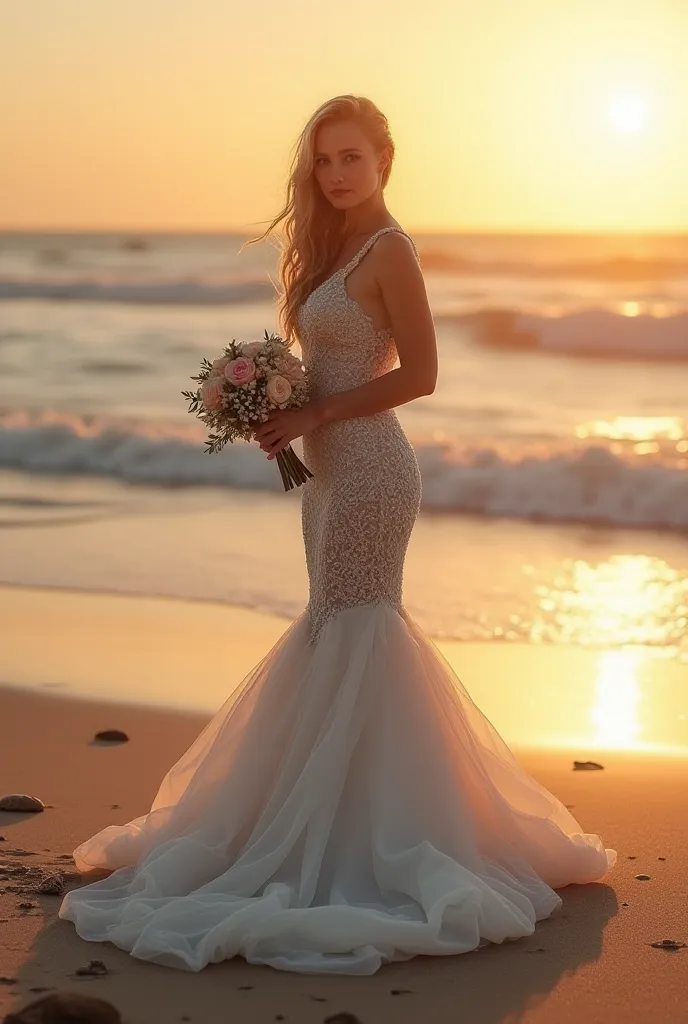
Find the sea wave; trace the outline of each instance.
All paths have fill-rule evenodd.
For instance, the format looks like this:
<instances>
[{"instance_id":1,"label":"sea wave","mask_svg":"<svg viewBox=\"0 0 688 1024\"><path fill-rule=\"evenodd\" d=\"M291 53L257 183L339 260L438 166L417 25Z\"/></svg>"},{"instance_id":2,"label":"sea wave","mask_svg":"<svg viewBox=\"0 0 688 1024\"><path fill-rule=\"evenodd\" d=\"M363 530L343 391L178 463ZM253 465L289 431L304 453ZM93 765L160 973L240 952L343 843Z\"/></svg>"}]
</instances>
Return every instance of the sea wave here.
<instances>
[{"instance_id":1,"label":"sea wave","mask_svg":"<svg viewBox=\"0 0 688 1024\"><path fill-rule=\"evenodd\" d=\"M688 361L688 313L659 317L647 315L622 315L600 309L592 309L555 317L524 313L514 309L493 309L445 318L466 328L479 344L495 348L559 352L587 357L604 357L616 359L669 360Z\"/></svg>"},{"instance_id":2,"label":"sea wave","mask_svg":"<svg viewBox=\"0 0 688 1024\"><path fill-rule=\"evenodd\" d=\"M453 445L419 441L415 446L423 478L423 507L449 513L554 521L575 521L681 531L688 529L688 458L674 456L638 456L606 447L602 442L534 452L508 453L487 442L480 448L460 449ZM211 486L282 490L276 466L268 462L255 444L228 445L222 453L210 456L203 451L203 437L196 425L189 428L154 422L129 422L55 412L30 413L17 412L0 415L0 466L40 474L94 474L138 483L169 486Z\"/></svg>"},{"instance_id":3,"label":"sea wave","mask_svg":"<svg viewBox=\"0 0 688 1024\"><path fill-rule=\"evenodd\" d=\"M456 276L467 275L554 279L584 278L588 280L619 281L673 280L688 277L688 261L680 258L646 258L622 256L598 259L531 261L526 259L512 260L477 260L440 246L423 246L420 252L421 260L425 269L451 273Z\"/></svg>"},{"instance_id":4,"label":"sea wave","mask_svg":"<svg viewBox=\"0 0 688 1024\"><path fill-rule=\"evenodd\" d=\"M190 278L137 283L118 281L101 282L86 279L66 281L43 279L22 280L0 277L0 300L35 298L66 301L108 302L121 302L141 304L187 305L224 305L269 300L275 297L275 289L268 281L258 280L219 283Z\"/></svg>"}]
</instances>

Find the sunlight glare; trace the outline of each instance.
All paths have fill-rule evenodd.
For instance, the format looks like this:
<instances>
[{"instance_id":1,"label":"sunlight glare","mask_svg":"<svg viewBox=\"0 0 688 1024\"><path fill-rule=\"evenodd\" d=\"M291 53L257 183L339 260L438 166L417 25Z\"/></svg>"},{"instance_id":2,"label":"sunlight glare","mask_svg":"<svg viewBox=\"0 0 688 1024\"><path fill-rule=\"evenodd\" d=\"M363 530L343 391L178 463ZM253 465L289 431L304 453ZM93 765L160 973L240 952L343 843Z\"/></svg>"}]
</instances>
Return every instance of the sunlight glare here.
<instances>
[{"instance_id":1,"label":"sunlight glare","mask_svg":"<svg viewBox=\"0 0 688 1024\"><path fill-rule=\"evenodd\" d=\"M636 94L626 93L616 95L610 100L607 111L610 122L617 131L629 134L640 131L646 125L648 114L648 103L644 98Z\"/></svg>"},{"instance_id":2,"label":"sunlight glare","mask_svg":"<svg viewBox=\"0 0 688 1024\"><path fill-rule=\"evenodd\" d=\"M596 685L596 698L591 714L594 725L594 740L596 744L609 748L629 749L637 745L640 728L638 713L640 690L638 679L638 669L643 657L641 651L607 651L599 658L599 670Z\"/></svg>"}]
</instances>

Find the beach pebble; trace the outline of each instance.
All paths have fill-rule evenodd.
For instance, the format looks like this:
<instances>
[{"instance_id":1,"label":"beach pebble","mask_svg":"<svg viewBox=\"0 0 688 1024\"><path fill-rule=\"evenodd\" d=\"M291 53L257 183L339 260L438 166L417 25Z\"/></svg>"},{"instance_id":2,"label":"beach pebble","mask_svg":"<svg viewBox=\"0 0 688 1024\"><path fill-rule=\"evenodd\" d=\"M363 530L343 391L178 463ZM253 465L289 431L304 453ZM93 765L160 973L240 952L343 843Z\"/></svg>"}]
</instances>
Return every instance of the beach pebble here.
<instances>
[{"instance_id":1,"label":"beach pebble","mask_svg":"<svg viewBox=\"0 0 688 1024\"><path fill-rule=\"evenodd\" d=\"M603 765L593 761L580 761L574 760L573 765L575 770L601 770L605 767Z\"/></svg>"},{"instance_id":2,"label":"beach pebble","mask_svg":"<svg viewBox=\"0 0 688 1024\"><path fill-rule=\"evenodd\" d=\"M42 812L44 809L44 804L40 799L24 794L8 794L0 798L0 811L15 812Z\"/></svg>"},{"instance_id":3,"label":"beach pebble","mask_svg":"<svg viewBox=\"0 0 688 1024\"><path fill-rule=\"evenodd\" d=\"M41 879L36 886L35 892L45 895L62 895L64 892L65 884L64 877L59 873L47 874Z\"/></svg>"},{"instance_id":4,"label":"beach pebble","mask_svg":"<svg viewBox=\"0 0 688 1024\"><path fill-rule=\"evenodd\" d=\"M110 729L96 733L95 738L97 740L101 740L115 742L129 742L129 737L122 730Z\"/></svg>"},{"instance_id":5,"label":"beach pebble","mask_svg":"<svg viewBox=\"0 0 688 1024\"><path fill-rule=\"evenodd\" d=\"M665 949L670 951L674 951L682 948L686 948L686 943L680 942L670 939L664 939L660 941L650 943L651 947Z\"/></svg>"},{"instance_id":6,"label":"beach pebble","mask_svg":"<svg viewBox=\"0 0 688 1024\"><path fill-rule=\"evenodd\" d=\"M26 909L24 910L35 909L37 906L37 904L30 902L22 902L17 905L18 909Z\"/></svg>"},{"instance_id":7,"label":"beach pebble","mask_svg":"<svg viewBox=\"0 0 688 1024\"><path fill-rule=\"evenodd\" d=\"M118 1010L111 1004L103 1000L71 992L61 992L41 997L20 1010L5 1017L4 1024L121 1024L122 1019Z\"/></svg>"},{"instance_id":8,"label":"beach pebble","mask_svg":"<svg viewBox=\"0 0 688 1024\"><path fill-rule=\"evenodd\" d=\"M110 973L109 969L102 960L96 960L90 960L88 964L76 970L75 974L81 976L101 976Z\"/></svg>"},{"instance_id":9,"label":"beach pebble","mask_svg":"<svg viewBox=\"0 0 688 1024\"><path fill-rule=\"evenodd\" d=\"M647 874L642 873L635 876L634 876L636 880L650 880L651 876Z\"/></svg>"},{"instance_id":10,"label":"beach pebble","mask_svg":"<svg viewBox=\"0 0 688 1024\"><path fill-rule=\"evenodd\" d=\"M0 842L6 842L7 840L5 836L0 835Z\"/></svg>"}]
</instances>

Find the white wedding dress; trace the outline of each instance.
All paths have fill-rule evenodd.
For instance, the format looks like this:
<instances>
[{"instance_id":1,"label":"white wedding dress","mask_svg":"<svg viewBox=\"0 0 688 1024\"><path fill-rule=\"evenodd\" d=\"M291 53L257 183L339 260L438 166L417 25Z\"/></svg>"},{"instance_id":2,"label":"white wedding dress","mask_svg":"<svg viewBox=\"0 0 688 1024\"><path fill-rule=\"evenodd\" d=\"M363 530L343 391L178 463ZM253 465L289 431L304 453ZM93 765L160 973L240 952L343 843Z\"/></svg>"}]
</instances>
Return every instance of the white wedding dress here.
<instances>
[{"instance_id":1,"label":"white wedding dress","mask_svg":"<svg viewBox=\"0 0 688 1024\"><path fill-rule=\"evenodd\" d=\"M424 954L456 954L527 935L562 902L555 888L601 879L617 859L597 835L586 834L562 803L525 772L432 643L407 615L400 597L404 556L420 501L420 477L415 456L393 411L324 425L304 438L305 461L314 474L303 489L303 527L310 586L309 604L165 776L150 810L127 824L107 827L73 851L79 870L106 869L112 874L67 893L58 912L84 939L111 942L138 958L193 971L236 955L281 969L309 973L373 974L383 963ZM345 390L391 369L397 356L390 330L376 330L369 316L347 294L345 279L379 237L393 226L372 236L353 260L316 287L298 313L303 354L315 394Z\"/></svg>"}]
</instances>

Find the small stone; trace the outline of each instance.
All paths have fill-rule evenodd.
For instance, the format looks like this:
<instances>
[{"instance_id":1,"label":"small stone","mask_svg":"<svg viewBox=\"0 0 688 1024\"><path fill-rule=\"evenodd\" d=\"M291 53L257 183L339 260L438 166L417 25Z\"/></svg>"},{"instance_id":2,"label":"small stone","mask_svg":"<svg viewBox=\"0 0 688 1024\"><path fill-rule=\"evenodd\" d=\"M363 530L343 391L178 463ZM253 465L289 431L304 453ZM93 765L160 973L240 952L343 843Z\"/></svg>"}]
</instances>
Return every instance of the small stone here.
<instances>
[{"instance_id":1,"label":"small stone","mask_svg":"<svg viewBox=\"0 0 688 1024\"><path fill-rule=\"evenodd\" d=\"M309 995L309 997L312 1001L321 1002L325 1002L328 1000L324 997L311 995Z\"/></svg>"},{"instance_id":2,"label":"small stone","mask_svg":"<svg viewBox=\"0 0 688 1024\"><path fill-rule=\"evenodd\" d=\"M638 880L643 880L643 881L652 879L651 878L651 876L647 874L642 873L635 876L634 877Z\"/></svg>"},{"instance_id":3,"label":"small stone","mask_svg":"<svg viewBox=\"0 0 688 1024\"><path fill-rule=\"evenodd\" d=\"M592 761L580 761L574 760L573 765L575 770L603 770L604 766L602 764Z\"/></svg>"},{"instance_id":4,"label":"small stone","mask_svg":"<svg viewBox=\"0 0 688 1024\"><path fill-rule=\"evenodd\" d=\"M118 804L112 804L110 809L120 809L120 805Z\"/></svg>"},{"instance_id":5,"label":"small stone","mask_svg":"<svg viewBox=\"0 0 688 1024\"><path fill-rule=\"evenodd\" d=\"M102 976L111 972L102 960L95 960L90 960L88 964L76 970L75 974L79 976Z\"/></svg>"},{"instance_id":6,"label":"small stone","mask_svg":"<svg viewBox=\"0 0 688 1024\"><path fill-rule=\"evenodd\" d=\"M624 901L621 905L628 908L629 904L625 902Z\"/></svg>"},{"instance_id":7,"label":"small stone","mask_svg":"<svg viewBox=\"0 0 688 1024\"><path fill-rule=\"evenodd\" d=\"M118 1010L108 1002L72 992L57 992L32 1002L19 1011L9 1014L5 1019L4 1024L52 1024L82 1022L90 1024L122 1024L122 1019Z\"/></svg>"},{"instance_id":8,"label":"small stone","mask_svg":"<svg viewBox=\"0 0 688 1024\"><path fill-rule=\"evenodd\" d=\"M19 909L23 909L27 910L34 909L38 906L34 903L30 902L22 902L17 905Z\"/></svg>"},{"instance_id":9,"label":"small stone","mask_svg":"<svg viewBox=\"0 0 688 1024\"><path fill-rule=\"evenodd\" d=\"M44 895L63 895L65 886L63 876L59 873L45 875L39 882L36 887L36 891Z\"/></svg>"},{"instance_id":10,"label":"small stone","mask_svg":"<svg viewBox=\"0 0 688 1024\"><path fill-rule=\"evenodd\" d=\"M408 994L412 994L414 990L406 989L391 989L391 995L395 996L399 995Z\"/></svg>"},{"instance_id":11,"label":"small stone","mask_svg":"<svg viewBox=\"0 0 688 1024\"><path fill-rule=\"evenodd\" d=\"M670 939L664 939L660 941L650 943L651 947L665 949L671 951L675 951L682 948L687 948L685 943Z\"/></svg>"},{"instance_id":12,"label":"small stone","mask_svg":"<svg viewBox=\"0 0 688 1024\"><path fill-rule=\"evenodd\" d=\"M26 812L38 813L44 811L44 804L40 799L26 794L8 794L0 798L0 811L13 812L19 813Z\"/></svg>"},{"instance_id":13,"label":"small stone","mask_svg":"<svg viewBox=\"0 0 688 1024\"><path fill-rule=\"evenodd\" d=\"M662 856L657 857L658 861L666 861L666 857Z\"/></svg>"},{"instance_id":14,"label":"small stone","mask_svg":"<svg viewBox=\"0 0 688 1024\"><path fill-rule=\"evenodd\" d=\"M13 985L17 984L17 979L13 977L4 976L0 976L0 984L5 985Z\"/></svg>"},{"instance_id":15,"label":"small stone","mask_svg":"<svg viewBox=\"0 0 688 1024\"><path fill-rule=\"evenodd\" d=\"M326 1018L325 1017L324 1024L362 1024L359 1018L353 1014L346 1012L342 1012Z\"/></svg>"},{"instance_id":16,"label":"small stone","mask_svg":"<svg viewBox=\"0 0 688 1024\"><path fill-rule=\"evenodd\" d=\"M127 734L120 730L114 729L108 729L96 733L95 740L113 742L128 742L129 738Z\"/></svg>"},{"instance_id":17,"label":"small stone","mask_svg":"<svg viewBox=\"0 0 688 1024\"><path fill-rule=\"evenodd\" d=\"M255 987L252 985L242 985L238 986L239 990L251 990Z\"/></svg>"},{"instance_id":18,"label":"small stone","mask_svg":"<svg viewBox=\"0 0 688 1024\"><path fill-rule=\"evenodd\" d=\"M7 840L4 836L0 835L0 842L7 842Z\"/></svg>"},{"instance_id":19,"label":"small stone","mask_svg":"<svg viewBox=\"0 0 688 1024\"><path fill-rule=\"evenodd\" d=\"M636 855L628 855L626 859L633 860L637 859Z\"/></svg>"}]
</instances>

